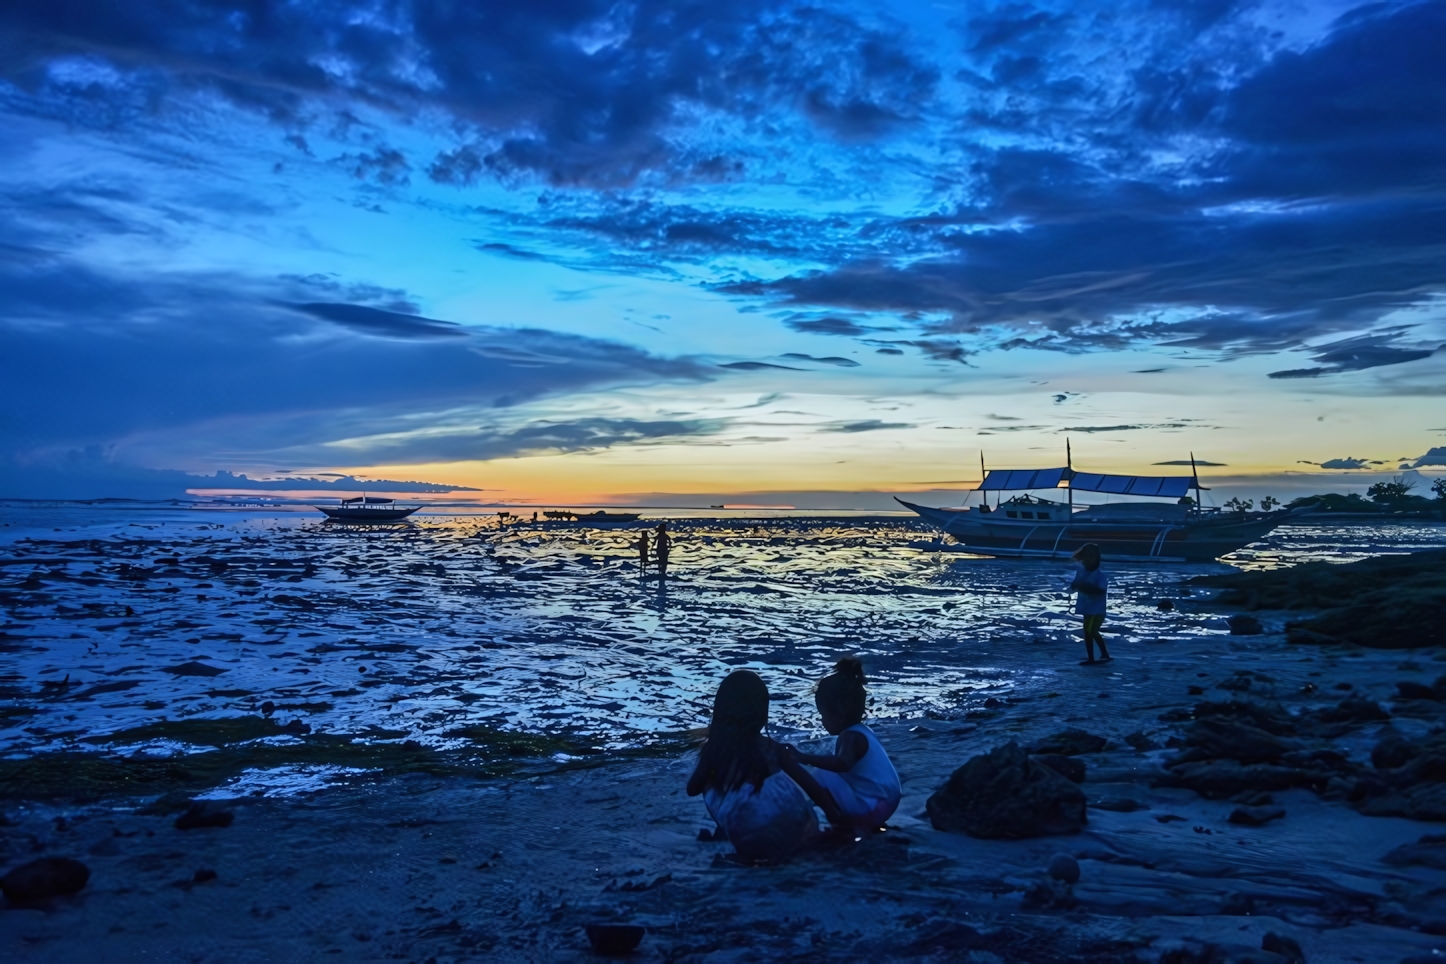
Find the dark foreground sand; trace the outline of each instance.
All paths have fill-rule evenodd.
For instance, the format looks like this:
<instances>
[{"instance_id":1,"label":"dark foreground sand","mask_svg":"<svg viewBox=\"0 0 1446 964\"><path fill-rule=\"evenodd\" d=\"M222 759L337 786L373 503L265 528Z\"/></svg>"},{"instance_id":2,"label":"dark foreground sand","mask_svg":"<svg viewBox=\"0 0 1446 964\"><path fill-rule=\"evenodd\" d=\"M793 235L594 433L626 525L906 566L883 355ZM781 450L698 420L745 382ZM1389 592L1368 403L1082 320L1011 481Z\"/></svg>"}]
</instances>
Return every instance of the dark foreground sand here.
<instances>
[{"instance_id":1,"label":"dark foreground sand","mask_svg":"<svg viewBox=\"0 0 1446 964\"><path fill-rule=\"evenodd\" d=\"M1243 670L1261 673L1252 690L1298 712L1338 702L1345 682L1394 711L1400 733L1424 735L1437 721L1392 702L1397 680L1433 681L1446 667L1424 654L1294 645L1278 634L1167 644L1118 643L1113 667L1076 668L1074 652L1040 652L1059 691L957 720L919 719L879 727L905 782L904 802L886 834L808 854L777 867L742 867L725 858L728 846L695 839L709 822L701 804L681 792L693 754L566 765L522 779L492 780L412 774L288 797L236 800L231 827L180 831L171 815L143 815L135 798L80 805L9 802L0 838L0 868L45 855L84 859L94 872L85 891L38 908L0 911L0 961L561 961L594 959L582 929L590 921L636 922L650 928L634 959L709 962L765 960L1157 961L1172 948L1237 944L1237 962L1270 931L1295 939L1310 962L1432 960L1446 948L1446 933L1446 869L1383 863L1386 853L1443 827L1399 818L1359 816L1346 802L1298 789L1273 795L1287 815L1260 828L1228 824L1235 803L1153 785L1170 750L1136 751L1122 737L1141 730L1160 743L1184 727L1159 718L1203 700L1240 694L1209 690ZM936 831L921 817L927 796L965 759L1011 739L1027 741L1075 726L1110 738L1110 749L1086 756L1089 827L1078 835L1012 842L979 840ZM1074 854L1082 866L1072 908L1030 908L1026 895L1055 853ZM1382 724L1358 726L1333 743L1356 760L1366 759ZM197 870L214 870L216 878L194 884Z\"/></svg>"}]
</instances>

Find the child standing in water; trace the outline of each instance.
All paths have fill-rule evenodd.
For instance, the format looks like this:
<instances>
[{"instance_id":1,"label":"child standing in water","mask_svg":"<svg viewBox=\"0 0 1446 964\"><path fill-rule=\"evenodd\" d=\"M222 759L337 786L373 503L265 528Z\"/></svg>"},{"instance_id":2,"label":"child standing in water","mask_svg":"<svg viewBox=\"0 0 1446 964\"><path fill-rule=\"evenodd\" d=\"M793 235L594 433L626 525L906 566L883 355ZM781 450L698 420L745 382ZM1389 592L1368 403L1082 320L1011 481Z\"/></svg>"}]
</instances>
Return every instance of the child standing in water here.
<instances>
[{"instance_id":1,"label":"child standing in water","mask_svg":"<svg viewBox=\"0 0 1446 964\"><path fill-rule=\"evenodd\" d=\"M894 813L902 797L899 776L874 732L862 722L866 707L865 678L860 660L846 656L837 663L833 673L823 679L816 689L815 702L826 730L837 738L833 754L805 754L787 746L783 763L785 772L818 804L834 827L865 830L877 829Z\"/></svg>"},{"instance_id":2,"label":"child standing in water","mask_svg":"<svg viewBox=\"0 0 1446 964\"><path fill-rule=\"evenodd\" d=\"M1099 662L1106 662L1111 660L1100 630L1106 614L1108 578L1101 567L1101 553L1097 544L1085 544L1071 556L1080 563L1080 568L1069 587L1069 591L1078 593L1074 611L1082 616L1084 640L1088 657L1080 665L1095 664L1094 645L1098 644L1100 652Z\"/></svg>"},{"instance_id":3,"label":"child standing in water","mask_svg":"<svg viewBox=\"0 0 1446 964\"><path fill-rule=\"evenodd\" d=\"M708 736L685 790L690 797L702 794L707 809L741 857L750 860L775 861L787 857L819 832L812 805L796 783L780 769L780 746L761 733L768 716L769 694L762 680L752 671L736 670L721 683L716 694Z\"/></svg>"}]
</instances>

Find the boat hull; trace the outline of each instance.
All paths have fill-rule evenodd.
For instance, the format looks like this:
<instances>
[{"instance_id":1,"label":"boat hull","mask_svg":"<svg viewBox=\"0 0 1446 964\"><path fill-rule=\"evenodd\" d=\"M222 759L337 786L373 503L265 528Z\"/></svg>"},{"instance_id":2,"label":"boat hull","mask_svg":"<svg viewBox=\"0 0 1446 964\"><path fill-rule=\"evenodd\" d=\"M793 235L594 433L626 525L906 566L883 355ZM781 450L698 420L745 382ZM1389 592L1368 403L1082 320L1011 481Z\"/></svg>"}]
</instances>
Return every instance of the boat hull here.
<instances>
[{"instance_id":1,"label":"boat hull","mask_svg":"<svg viewBox=\"0 0 1446 964\"><path fill-rule=\"evenodd\" d=\"M389 524L403 521L421 507L399 508L364 508L321 506L314 506L332 521L354 524Z\"/></svg>"},{"instance_id":2,"label":"boat hull","mask_svg":"<svg viewBox=\"0 0 1446 964\"><path fill-rule=\"evenodd\" d=\"M896 500L954 538L969 552L999 557L1066 559L1084 544L1098 544L1103 559L1117 561L1175 562L1210 562L1266 536L1281 520L1256 518L1192 520L1184 523L1117 521L1039 521L998 519L970 510L943 510Z\"/></svg>"}]
</instances>

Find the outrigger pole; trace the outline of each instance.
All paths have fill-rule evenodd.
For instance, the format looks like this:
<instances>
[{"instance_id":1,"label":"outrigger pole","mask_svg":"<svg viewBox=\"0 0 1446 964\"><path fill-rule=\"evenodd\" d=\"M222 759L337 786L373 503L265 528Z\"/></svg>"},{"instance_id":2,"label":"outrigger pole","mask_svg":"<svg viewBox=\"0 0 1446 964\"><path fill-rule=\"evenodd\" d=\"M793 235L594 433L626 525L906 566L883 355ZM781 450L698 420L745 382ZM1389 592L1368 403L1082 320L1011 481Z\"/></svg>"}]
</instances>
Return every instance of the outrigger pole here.
<instances>
[{"instance_id":1,"label":"outrigger pole","mask_svg":"<svg viewBox=\"0 0 1446 964\"><path fill-rule=\"evenodd\" d=\"M983 508L988 509L987 498L987 490L984 489L984 483L987 476L985 468L985 459L982 447L980 451L981 479L980 487L983 503Z\"/></svg>"},{"instance_id":2,"label":"outrigger pole","mask_svg":"<svg viewBox=\"0 0 1446 964\"><path fill-rule=\"evenodd\" d=\"M1196 503L1195 507L1198 512L1203 509L1203 503L1201 493L1201 488L1198 477L1198 471L1196 465L1195 458L1192 451L1190 454L1193 482L1193 486L1196 494L1195 499Z\"/></svg>"}]
</instances>

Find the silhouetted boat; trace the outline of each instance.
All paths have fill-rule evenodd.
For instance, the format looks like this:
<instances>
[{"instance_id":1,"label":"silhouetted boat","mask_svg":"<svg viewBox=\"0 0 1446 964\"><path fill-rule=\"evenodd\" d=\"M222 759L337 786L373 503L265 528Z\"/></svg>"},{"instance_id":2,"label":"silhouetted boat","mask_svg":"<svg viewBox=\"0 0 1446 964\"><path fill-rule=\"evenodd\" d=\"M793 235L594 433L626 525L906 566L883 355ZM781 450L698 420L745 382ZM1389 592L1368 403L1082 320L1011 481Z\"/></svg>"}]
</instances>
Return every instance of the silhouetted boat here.
<instances>
[{"instance_id":1,"label":"silhouetted boat","mask_svg":"<svg viewBox=\"0 0 1446 964\"><path fill-rule=\"evenodd\" d=\"M896 500L951 536L967 551L989 556L1023 558L1067 558L1088 542L1099 545L1103 558L1117 561L1208 562L1262 538L1295 512L1228 512L1200 507L1201 486L1192 461L1192 476L1124 476L1077 472L1070 466L1036 470L988 470L977 491L984 493L984 504L978 507L934 508ZM1170 499L1169 504L1137 501L1079 507L1072 504L1075 490L1141 498ZM1028 491L1066 490L1067 503L1030 496ZM986 493L1023 492L989 508Z\"/></svg>"},{"instance_id":2,"label":"silhouetted boat","mask_svg":"<svg viewBox=\"0 0 1446 964\"><path fill-rule=\"evenodd\" d=\"M566 510L544 512L544 516L552 522L598 524L629 523L638 521L641 513L610 513L603 510L581 514Z\"/></svg>"},{"instance_id":3,"label":"silhouetted boat","mask_svg":"<svg viewBox=\"0 0 1446 964\"><path fill-rule=\"evenodd\" d=\"M338 506L313 506L325 514L329 520L348 523L379 524L400 522L419 509L420 505L405 507L396 505L393 499L370 497L358 497L341 500Z\"/></svg>"}]
</instances>

